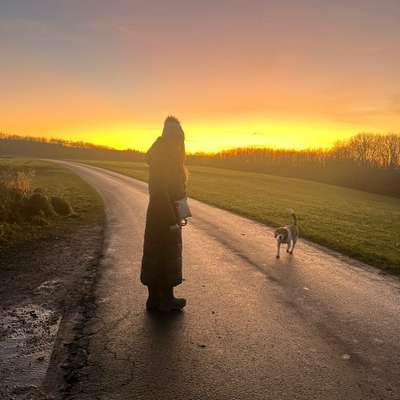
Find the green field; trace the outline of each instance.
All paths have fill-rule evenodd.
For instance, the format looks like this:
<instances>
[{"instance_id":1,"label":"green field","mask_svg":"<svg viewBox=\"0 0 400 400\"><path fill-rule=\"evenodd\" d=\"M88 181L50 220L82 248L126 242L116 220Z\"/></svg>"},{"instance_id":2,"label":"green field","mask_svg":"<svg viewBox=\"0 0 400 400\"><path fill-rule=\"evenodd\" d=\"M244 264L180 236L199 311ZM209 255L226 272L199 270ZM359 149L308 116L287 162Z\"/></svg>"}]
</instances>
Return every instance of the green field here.
<instances>
[{"instance_id":1,"label":"green field","mask_svg":"<svg viewBox=\"0 0 400 400\"><path fill-rule=\"evenodd\" d=\"M400 273L400 199L309 181L261 174L195 166L189 166L189 196L202 201L247 217L270 226L286 225L290 220L287 210L291 208L295 209L299 217L302 237L383 269ZM145 181L147 177L147 165L143 163L86 161L86 163L118 172Z\"/></svg>"},{"instance_id":2,"label":"green field","mask_svg":"<svg viewBox=\"0 0 400 400\"><path fill-rule=\"evenodd\" d=\"M30 177L30 186L32 191L36 188L42 188L47 196L58 196L63 198L69 202L75 212L75 216L67 217L56 216L47 219L48 225L42 226L23 220L16 223L7 223L0 221L0 249L3 249L20 244L27 241L36 240L51 235L57 235L85 226L101 223L104 217L102 201L96 191L75 174L56 164L49 162L35 160L0 158L0 167L9 166L17 168L24 168L33 171L33 176Z\"/></svg>"}]
</instances>

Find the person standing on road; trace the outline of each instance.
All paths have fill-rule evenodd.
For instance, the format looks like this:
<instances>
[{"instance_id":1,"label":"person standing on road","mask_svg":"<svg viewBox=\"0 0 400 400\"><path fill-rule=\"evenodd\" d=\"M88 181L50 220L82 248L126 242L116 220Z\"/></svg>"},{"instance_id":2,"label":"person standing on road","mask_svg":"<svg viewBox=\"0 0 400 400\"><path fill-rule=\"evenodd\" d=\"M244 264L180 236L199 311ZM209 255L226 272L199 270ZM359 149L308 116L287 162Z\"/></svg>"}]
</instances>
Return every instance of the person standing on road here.
<instances>
[{"instance_id":1,"label":"person standing on road","mask_svg":"<svg viewBox=\"0 0 400 400\"><path fill-rule=\"evenodd\" d=\"M149 295L146 304L147 310L169 311L182 309L186 304L186 299L174 297L173 288L182 283L182 228L175 205L175 202L186 197L186 185L187 175L184 163L185 159L184 132L179 121L174 117L170 116L165 119L162 135L153 144L147 154L147 161L149 165L149 203L147 211L141 274L141 282L148 287Z\"/></svg>"}]
</instances>

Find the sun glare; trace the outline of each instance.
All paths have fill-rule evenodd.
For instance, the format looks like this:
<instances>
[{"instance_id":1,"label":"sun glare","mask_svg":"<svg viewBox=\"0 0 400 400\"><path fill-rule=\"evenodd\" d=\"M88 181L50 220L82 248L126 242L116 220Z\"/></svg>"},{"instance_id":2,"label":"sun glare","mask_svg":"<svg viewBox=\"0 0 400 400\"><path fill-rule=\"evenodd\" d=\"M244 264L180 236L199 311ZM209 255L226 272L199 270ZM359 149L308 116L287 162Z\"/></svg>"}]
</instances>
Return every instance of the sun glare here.
<instances>
[{"instance_id":1,"label":"sun glare","mask_svg":"<svg viewBox=\"0 0 400 400\"><path fill-rule=\"evenodd\" d=\"M265 146L275 148L297 149L314 148L326 148L332 146L336 140L346 138L358 132L353 126L338 125L321 122L309 121L282 121L277 119L266 121L261 119L247 120L232 120L203 122L193 121L187 121L183 119L182 124L186 134L186 147L188 152L215 152L225 149L241 147L260 147ZM79 127L71 129L61 130L54 134L52 131L52 136L67 137L71 140L79 140L107 146L122 150L128 148L142 151L146 151L161 132L162 120L152 124L148 127L138 126L128 123L122 124Z\"/></svg>"}]
</instances>

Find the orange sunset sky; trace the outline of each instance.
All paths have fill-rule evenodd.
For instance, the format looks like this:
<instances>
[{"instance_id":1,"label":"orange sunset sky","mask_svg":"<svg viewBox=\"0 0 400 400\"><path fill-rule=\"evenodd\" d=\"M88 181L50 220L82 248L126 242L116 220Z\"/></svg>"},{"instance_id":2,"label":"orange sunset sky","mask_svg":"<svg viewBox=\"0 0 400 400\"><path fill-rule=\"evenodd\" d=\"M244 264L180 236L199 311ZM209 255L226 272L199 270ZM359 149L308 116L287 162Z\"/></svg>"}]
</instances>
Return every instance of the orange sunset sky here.
<instances>
[{"instance_id":1,"label":"orange sunset sky","mask_svg":"<svg viewBox=\"0 0 400 400\"><path fill-rule=\"evenodd\" d=\"M1 0L0 5L0 85L1 91L0 132L81 140L123 148L146 149L159 134L163 120L168 113L180 118L187 135L188 151L210 151L236 146L267 145L299 148L329 146L336 140L361 132L400 132L400 2L396 0L205 0L201 1L71 0Z\"/></svg>"}]
</instances>

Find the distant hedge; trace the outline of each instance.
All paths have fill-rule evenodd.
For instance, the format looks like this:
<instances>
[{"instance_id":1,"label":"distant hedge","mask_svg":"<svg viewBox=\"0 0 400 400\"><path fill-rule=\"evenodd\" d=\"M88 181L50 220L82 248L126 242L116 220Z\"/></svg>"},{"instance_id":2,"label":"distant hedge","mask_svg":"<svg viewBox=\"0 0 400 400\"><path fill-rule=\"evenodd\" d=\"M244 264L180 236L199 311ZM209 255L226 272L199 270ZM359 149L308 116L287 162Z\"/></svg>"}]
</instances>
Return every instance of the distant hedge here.
<instances>
[{"instance_id":1,"label":"distant hedge","mask_svg":"<svg viewBox=\"0 0 400 400\"><path fill-rule=\"evenodd\" d=\"M205 153L189 154L187 160L188 164L201 165L255 172L313 180L396 197L400 197L400 134L378 134L362 133L344 141L338 141L331 149L316 149L298 150L248 147L231 149L211 154ZM109 147L95 145L83 142L75 142L53 139L26 137L0 134L0 156L11 156L58 159L127 161L141 162L145 160L145 153L134 150L117 150Z\"/></svg>"},{"instance_id":2,"label":"distant hedge","mask_svg":"<svg viewBox=\"0 0 400 400\"><path fill-rule=\"evenodd\" d=\"M0 156L13 156L38 158L61 159L117 160L122 161L140 161L144 159L144 154L138 151L132 150L118 150L104 146L99 146L84 142L74 142L55 139L49 139L0 134Z\"/></svg>"},{"instance_id":3,"label":"distant hedge","mask_svg":"<svg viewBox=\"0 0 400 400\"><path fill-rule=\"evenodd\" d=\"M323 182L396 197L400 197L400 134L359 134L347 140L338 142L330 149L291 150L267 148L239 148L223 151L213 154L192 154L188 159L189 164L209 166L292 177Z\"/></svg>"}]
</instances>

